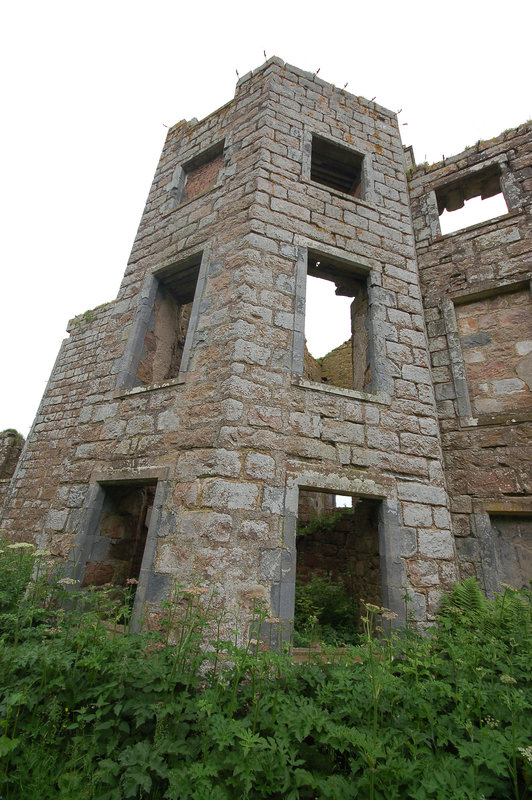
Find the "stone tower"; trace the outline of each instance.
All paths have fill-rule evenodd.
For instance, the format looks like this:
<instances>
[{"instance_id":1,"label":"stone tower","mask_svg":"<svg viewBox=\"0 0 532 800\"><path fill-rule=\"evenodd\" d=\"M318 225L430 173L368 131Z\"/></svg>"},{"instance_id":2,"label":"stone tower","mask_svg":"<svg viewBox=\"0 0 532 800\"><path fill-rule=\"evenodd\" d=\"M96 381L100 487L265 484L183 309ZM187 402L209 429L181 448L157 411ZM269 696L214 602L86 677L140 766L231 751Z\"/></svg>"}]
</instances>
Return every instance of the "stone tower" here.
<instances>
[{"instance_id":1,"label":"stone tower","mask_svg":"<svg viewBox=\"0 0 532 800\"><path fill-rule=\"evenodd\" d=\"M273 58L239 80L233 100L201 121L180 122L169 131L117 299L71 321L8 497L2 526L11 538L31 538L67 559L81 583L120 583L137 575L136 612L156 610L176 581L184 585L201 579L218 589L218 602L241 607L243 635L254 598L263 597L288 630L293 616L297 519L301 502L326 505L337 494L350 496L371 554L359 555L357 571L364 573L364 557L377 575L382 603L404 618L404 592L408 589L415 618L422 624L434 614L439 593L458 577L404 162L396 116L389 111ZM305 298L307 274L332 283L351 303L351 336L338 353L318 363L305 349Z\"/></svg>"}]
</instances>

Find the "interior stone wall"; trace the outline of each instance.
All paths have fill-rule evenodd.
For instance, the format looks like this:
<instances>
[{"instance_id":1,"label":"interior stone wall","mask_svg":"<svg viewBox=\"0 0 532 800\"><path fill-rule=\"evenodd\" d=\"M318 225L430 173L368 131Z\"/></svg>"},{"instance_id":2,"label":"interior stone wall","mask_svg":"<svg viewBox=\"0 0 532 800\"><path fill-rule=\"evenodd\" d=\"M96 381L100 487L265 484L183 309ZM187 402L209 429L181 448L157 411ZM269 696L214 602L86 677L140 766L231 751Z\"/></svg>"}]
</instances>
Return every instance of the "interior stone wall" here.
<instances>
[{"instance_id":1,"label":"interior stone wall","mask_svg":"<svg viewBox=\"0 0 532 800\"><path fill-rule=\"evenodd\" d=\"M336 509L336 499L334 494L330 494L323 492L313 492L304 490L299 493L298 512L298 524L305 524L309 522L313 519L323 514L334 513Z\"/></svg>"},{"instance_id":2,"label":"interior stone wall","mask_svg":"<svg viewBox=\"0 0 532 800\"><path fill-rule=\"evenodd\" d=\"M352 509L336 510L334 528L326 531L316 531L297 536L297 575L303 582L317 575L343 581L347 594L357 601L364 600L380 607L382 603L382 579L380 564L378 520L378 502L360 500Z\"/></svg>"}]
</instances>

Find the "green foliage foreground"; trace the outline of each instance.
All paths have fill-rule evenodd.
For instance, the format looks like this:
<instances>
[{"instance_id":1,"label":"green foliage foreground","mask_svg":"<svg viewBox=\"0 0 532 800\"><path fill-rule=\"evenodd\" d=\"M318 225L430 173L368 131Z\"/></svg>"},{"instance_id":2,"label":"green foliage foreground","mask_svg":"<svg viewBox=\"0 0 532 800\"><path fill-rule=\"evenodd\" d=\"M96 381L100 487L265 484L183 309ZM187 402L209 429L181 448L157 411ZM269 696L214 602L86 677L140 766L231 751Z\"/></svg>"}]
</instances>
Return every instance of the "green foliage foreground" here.
<instances>
[{"instance_id":1,"label":"green foliage foreground","mask_svg":"<svg viewBox=\"0 0 532 800\"><path fill-rule=\"evenodd\" d=\"M515 798L529 797L532 766L532 723L530 687L531 624L529 596L509 589L492 603L485 600L472 580L458 586L446 601L436 626L425 638L411 630L390 632L387 612L366 605L365 632L358 645L308 664L293 665L287 655L260 654L254 640L243 650L215 635L222 620L209 610L209 595L199 587L178 593L168 607L166 628L156 633L119 632L115 620L123 620L130 603L113 611L103 595L69 594L69 610L65 612L65 584L38 578L25 590L34 559L26 548L4 546L0 558L2 580L0 588L0 794L4 800L163 798L174 800L297 799L342 800L349 798L443 798ZM198 645L208 631L214 632L207 651ZM385 631L372 633L376 622Z\"/></svg>"}]
</instances>

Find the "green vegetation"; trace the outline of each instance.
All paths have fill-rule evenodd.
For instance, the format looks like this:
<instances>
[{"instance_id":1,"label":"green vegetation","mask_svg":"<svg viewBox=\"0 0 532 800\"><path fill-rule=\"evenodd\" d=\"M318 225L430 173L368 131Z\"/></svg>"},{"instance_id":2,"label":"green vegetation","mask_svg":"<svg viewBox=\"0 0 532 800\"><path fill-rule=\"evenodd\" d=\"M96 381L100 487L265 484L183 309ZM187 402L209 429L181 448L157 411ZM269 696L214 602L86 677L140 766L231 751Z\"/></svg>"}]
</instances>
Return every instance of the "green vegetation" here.
<instances>
[{"instance_id":1,"label":"green vegetation","mask_svg":"<svg viewBox=\"0 0 532 800\"><path fill-rule=\"evenodd\" d=\"M347 591L344 578L334 578L329 575L316 574L309 579L296 578L293 645L297 647L307 647L318 641L327 645L338 646L357 643L359 639L358 632L359 626L358 603L352 592ZM313 516L306 524L298 524L296 535L300 538L331 533L342 519L354 516L354 510L350 508L342 508L333 512ZM345 578L349 582L350 572L345 572Z\"/></svg>"},{"instance_id":2,"label":"green vegetation","mask_svg":"<svg viewBox=\"0 0 532 800\"><path fill-rule=\"evenodd\" d=\"M320 642L327 645L338 646L359 643L358 629L359 625L358 604L356 599L346 591L346 587L343 578L334 579L330 576L313 575L311 579L306 581L296 580L295 610L294 617L294 647L309 647L314 642Z\"/></svg>"},{"instance_id":3,"label":"green vegetation","mask_svg":"<svg viewBox=\"0 0 532 800\"><path fill-rule=\"evenodd\" d=\"M338 522L348 516L354 516L354 509L350 508L341 508L331 513L327 513L313 516L309 522L304 524L298 524L296 535L297 537L310 536L323 533L329 533L335 529Z\"/></svg>"},{"instance_id":4,"label":"green vegetation","mask_svg":"<svg viewBox=\"0 0 532 800\"><path fill-rule=\"evenodd\" d=\"M70 580L51 577L46 553L32 554L31 546L3 544L0 554L0 792L3 800L120 800L124 798L182 800L343 800L349 798L435 800L524 799L531 796L532 762L532 724L530 678L532 632L529 594L508 588L499 598L487 602L472 580L458 586L446 601L435 628L424 637L411 630L392 631L393 614L366 603L360 644L337 653L323 651L316 661L294 666L287 654L261 653L255 638L244 649L236 646L237 619L232 637L219 635L231 625L226 612L215 612L216 600L206 587L176 590L156 631L135 635L123 621L130 606L128 591L118 607L105 591L82 594ZM255 630L268 620L257 608Z\"/></svg>"},{"instance_id":5,"label":"green vegetation","mask_svg":"<svg viewBox=\"0 0 532 800\"><path fill-rule=\"evenodd\" d=\"M69 321L69 325L75 325L80 328L91 323L95 317L96 308L95 310L90 309L78 315Z\"/></svg>"},{"instance_id":6,"label":"green vegetation","mask_svg":"<svg viewBox=\"0 0 532 800\"><path fill-rule=\"evenodd\" d=\"M75 325L80 328L91 323L96 317L101 310L114 304L117 300L113 300L99 305L91 309L89 309L73 318L69 321L69 325Z\"/></svg>"},{"instance_id":7,"label":"green vegetation","mask_svg":"<svg viewBox=\"0 0 532 800\"><path fill-rule=\"evenodd\" d=\"M9 428L0 432L0 436L1 435L13 436L17 441L24 441L24 436L19 432L15 429L11 428Z\"/></svg>"},{"instance_id":8,"label":"green vegetation","mask_svg":"<svg viewBox=\"0 0 532 800\"><path fill-rule=\"evenodd\" d=\"M413 173L422 168L425 169L430 166L428 161L425 161L418 164L414 164L413 166L408 168L406 171L407 176L410 177Z\"/></svg>"}]
</instances>

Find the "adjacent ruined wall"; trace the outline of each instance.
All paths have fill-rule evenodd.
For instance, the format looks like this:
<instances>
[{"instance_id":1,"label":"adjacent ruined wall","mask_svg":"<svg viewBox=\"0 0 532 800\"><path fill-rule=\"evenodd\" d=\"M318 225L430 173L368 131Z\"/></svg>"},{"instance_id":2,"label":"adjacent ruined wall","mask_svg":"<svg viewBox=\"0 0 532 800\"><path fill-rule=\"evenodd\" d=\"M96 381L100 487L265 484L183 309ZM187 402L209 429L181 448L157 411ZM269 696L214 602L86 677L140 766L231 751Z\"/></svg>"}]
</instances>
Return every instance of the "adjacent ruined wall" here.
<instances>
[{"instance_id":1,"label":"adjacent ruined wall","mask_svg":"<svg viewBox=\"0 0 532 800\"><path fill-rule=\"evenodd\" d=\"M414 231L431 353L432 373L438 406L455 537L463 576L475 573L488 591L498 590L501 581L525 583L532 578L531 422L532 418L532 300L530 286L532 255L531 199L532 195L532 127L529 123L439 163L413 169L409 174ZM445 195L446 187L485 175L497 175L508 207L508 214L442 237L440 232L436 198ZM436 586L436 573L429 577Z\"/></svg>"},{"instance_id":2,"label":"adjacent ruined wall","mask_svg":"<svg viewBox=\"0 0 532 800\"><path fill-rule=\"evenodd\" d=\"M321 370L321 380L332 385L347 388L353 385L353 351L351 338L344 343L318 360Z\"/></svg>"},{"instance_id":3,"label":"adjacent ruined wall","mask_svg":"<svg viewBox=\"0 0 532 800\"><path fill-rule=\"evenodd\" d=\"M293 608L297 552L296 531L299 489L348 494L378 502L379 553L383 602L404 618L403 592L408 588L415 617L422 625L434 615L441 589L450 588L458 573L451 524L401 144L395 114L273 58L238 82L234 100L200 122L181 122L169 131L117 300L72 321L38 414L2 523L11 538L29 538L69 556L73 573L82 581L89 563L101 563L110 546L102 528L103 510L115 486L156 486L136 598L136 612L156 612L175 582L206 581L218 591L216 603L240 609L243 636L256 598L263 598L289 631ZM366 325L371 378L364 391L330 386L304 376L304 316L307 261L311 252L340 265L367 290ZM178 288L190 280L192 265L199 271L178 375L144 386L137 373L150 348L150 331L157 331L159 289L170 284L179 305L190 301ZM317 135L355 151L362 170L360 196L354 198L311 179L312 141ZM192 173L196 182L190 197L185 190Z\"/></svg>"},{"instance_id":4,"label":"adjacent ruined wall","mask_svg":"<svg viewBox=\"0 0 532 800\"><path fill-rule=\"evenodd\" d=\"M298 513L298 525L301 526L324 514L334 513L336 509L336 500L335 495L321 492L310 492L303 490L299 492Z\"/></svg>"},{"instance_id":5,"label":"adjacent ruined wall","mask_svg":"<svg viewBox=\"0 0 532 800\"><path fill-rule=\"evenodd\" d=\"M12 429L8 429L0 433L0 509L1 509L7 494L10 482L15 470L25 442L24 437L16 431Z\"/></svg>"}]
</instances>

